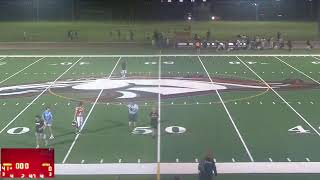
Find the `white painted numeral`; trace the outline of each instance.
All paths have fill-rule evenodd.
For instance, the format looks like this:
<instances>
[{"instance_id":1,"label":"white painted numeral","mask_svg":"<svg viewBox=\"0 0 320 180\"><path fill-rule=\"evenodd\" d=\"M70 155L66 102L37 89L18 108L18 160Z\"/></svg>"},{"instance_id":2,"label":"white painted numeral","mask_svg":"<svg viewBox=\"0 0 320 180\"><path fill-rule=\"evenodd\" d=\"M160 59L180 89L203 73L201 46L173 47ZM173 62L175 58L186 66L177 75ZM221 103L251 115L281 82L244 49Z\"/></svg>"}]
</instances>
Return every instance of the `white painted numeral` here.
<instances>
[{"instance_id":1,"label":"white painted numeral","mask_svg":"<svg viewBox=\"0 0 320 180\"><path fill-rule=\"evenodd\" d=\"M240 62L238 61L230 61L229 64L240 64Z\"/></svg>"},{"instance_id":2,"label":"white painted numeral","mask_svg":"<svg viewBox=\"0 0 320 180\"><path fill-rule=\"evenodd\" d=\"M165 127L165 131L168 133L173 134L181 134L186 132L186 128L178 126L170 126L166 128Z\"/></svg>"},{"instance_id":3,"label":"white painted numeral","mask_svg":"<svg viewBox=\"0 0 320 180\"><path fill-rule=\"evenodd\" d=\"M72 65L72 62L62 62L59 64L64 65Z\"/></svg>"},{"instance_id":4,"label":"white painted numeral","mask_svg":"<svg viewBox=\"0 0 320 180\"><path fill-rule=\"evenodd\" d=\"M291 132L295 132L299 134L308 133L310 133L310 130L307 130L305 129L300 125L289 129L288 131Z\"/></svg>"},{"instance_id":5,"label":"white painted numeral","mask_svg":"<svg viewBox=\"0 0 320 180\"><path fill-rule=\"evenodd\" d=\"M29 128L25 127L16 127L9 129L7 132L8 134L17 135L23 134L28 132L31 130Z\"/></svg>"},{"instance_id":6,"label":"white painted numeral","mask_svg":"<svg viewBox=\"0 0 320 180\"><path fill-rule=\"evenodd\" d=\"M320 61L312 61L314 62L310 62L313 64L320 64Z\"/></svg>"},{"instance_id":7,"label":"white painted numeral","mask_svg":"<svg viewBox=\"0 0 320 180\"><path fill-rule=\"evenodd\" d=\"M133 129L132 134L136 134L143 135L151 134L152 132L152 131L151 127L137 127Z\"/></svg>"}]
</instances>

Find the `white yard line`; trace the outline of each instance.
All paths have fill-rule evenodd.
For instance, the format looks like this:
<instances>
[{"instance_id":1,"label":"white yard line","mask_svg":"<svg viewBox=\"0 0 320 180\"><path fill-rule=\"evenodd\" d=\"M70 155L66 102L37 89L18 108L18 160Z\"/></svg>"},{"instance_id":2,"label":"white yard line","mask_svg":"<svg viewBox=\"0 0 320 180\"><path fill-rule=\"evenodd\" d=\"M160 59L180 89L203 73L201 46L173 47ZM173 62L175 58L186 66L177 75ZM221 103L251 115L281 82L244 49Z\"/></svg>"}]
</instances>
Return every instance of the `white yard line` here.
<instances>
[{"instance_id":1,"label":"white yard line","mask_svg":"<svg viewBox=\"0 0 320 180\"><path fill-rule=\"evenodd\" d=\"M1 81L0 80L0 84L1 84L5 82L15 76L23 71L33 65L44 59L46 57L43 57L34 62L23 68L17 72L13 74L5 79Z\"/></svg>"},{"instance_id":2,"label":"white yard line","mask_svg":"<svg viewBox=\"0 0 320 180\"><path fill-rule=\"evenodd\" d=\"M247 154L252 162L254 162L254 160L249 149L248 148L245 141L244 140L240 132L231 115L222 98L220 95L219 91L217 90L216 89L216 94L217 94L230 120L243 145L243 146L245 149L247 153ZM206 68L201 59L199 55L198 58L202 66L211 82L211 84L215 84L214 83Z\"/></svg>"},{"instance_id":3,"label":"white yard line","mask_svg":"<svg viewBox=\"0 0 320 180\"><path fill-rule=\"evenodd\" d=\"M275 56L275 58L279 60L281 62L293 69L305 76L318 84L320 84L320 82L309 76L302 71L296 68L284 61L282 59Z\"/></svg>"},{"instance_id":4,"label":"white yard line","mask_svg":"<svg viewBox=\"0 0 320 180\"><path fill-rule=\"evenodd\" d=\"M295 174L320 173L320 162L234 162L236 163L216 163L219 174L284 174ZM127 175L155 175L157 172L157 163L107 163L103 164L55 164L55 174L58 175ZM162 170L162 174L198 174L198 163L161 163Z\"/></svg>"},{"instance_id":5,"label":"white yard line","mask_svg":"<svg viewBox=\"0 0 320 180\"><path fill-rule=\"evenodd\" d=\"M22 114L38 99L50 88L51 88L53 84L54 85L56 81L57 81L72 68L83 58L80 58L75 62L65 71L57 78L52 82L51 82L49 86L45 89L35 98L19 113L0 131L0 134L9 126Z\"/></svg>"},{"instance_id":6,"label":"white yard line","mask_svg":"<svg viewBox=\"0 0 320 180\"><path fill-rule=\"evenodd\" d=\"M253 73L270 89L282 100L285 104L301 118L310 128L320 136L320 135L319 131L308 122L305 118L290 105L280 94L276 91L262 78L251 68L242 60L238 57L236 58L244 65Z\"/></svg>"},{"instance_id":7,"label":"white yard line","mask_svg":"<svg viewBox=\"0 0 320 180\"><path fill-rule=\"evenodd\" d=\"M184 57L182 56L191 57L199 57L197 56L204 57L238 57L246 57L244 56L251 57L271 57L275 56L282 57L309 57L320 56L320 54L307 55L305 54L295 54L297 55L291 54L203 54L199 55L193 54L161 54L162 57ZM132 55L126 54L128 55L123 54L107 55L80 55L76 54L72 55L57 55L48 54L44 55L0 55L0 57L44 57L42 56L51 57L62 57L60 58L67 57L73 57L77 58L82 57L129 57L157 57L161 56L157 54L151 55Z\"/></svg>"},{"instance_id":8,"label":"white yard line","mask_svg":"<svg viewBox=\"0 0 320 180\"><path fill-rule=\"evenodd\" d=\"M161 76L161 56L159 56L159 60L158 77L159 82L158 86L159 90L158 97L158 119L157 140L158 141L157 144L157 162L159 163L161 159L160 154L161 154L160 152L161 144L160 146L161 140L161 129L160 131L161 127L161 122L160 124L161 116L161 96L160 92L161 84L160 86Z\"/></svg>"},{"instance_id":9,"label":"white yard line","mask_svg":"<svg viewBox=\"0 0 320 180\"><path fill-rule=\"evenodd\" d=\"M99 99L102 94L104 89L101 89L99 93L87 115L84 122L83 123L82 127L80 128L80 132L81 132L86 123L90 116ZM67 153L64 158L62 163L65 163L71 152L76 142L80 135L80 133L78 133L75 138L67 152ZM108 77L108 79L110 79L113 73L121 59L121 56L116 63Z\"/></svg>"},{"instance_id":10,"label":"white yard line","mask_svg":"<svg viewBox=\"0 0 320 180\"><path fill-rule=\"evenodd\" d=\"M159 89L158 96L158 120L157 137L157 180L160 180L160 171L161 153L161 120L161 95L160 91L161 85L160 86L161 82L161 56L159 56L158 64L158 91ZM161 54L161 51L160 52Z\"/></svg>"}]
</instances>

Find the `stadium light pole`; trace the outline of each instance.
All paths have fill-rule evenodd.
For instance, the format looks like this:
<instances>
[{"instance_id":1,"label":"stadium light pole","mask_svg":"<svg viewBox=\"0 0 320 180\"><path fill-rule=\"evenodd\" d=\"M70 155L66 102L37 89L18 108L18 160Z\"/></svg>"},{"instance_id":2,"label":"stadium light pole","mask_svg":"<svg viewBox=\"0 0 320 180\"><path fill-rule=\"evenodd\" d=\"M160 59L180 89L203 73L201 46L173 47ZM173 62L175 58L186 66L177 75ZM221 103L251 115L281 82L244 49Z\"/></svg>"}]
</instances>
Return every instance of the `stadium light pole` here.
<instances>
[{"instance_id":1,"label":"stadium light pole","mask_svg":"<svg viewBox=\"0 0 320 180\"><path fill-rule=\"evenodd\" d=\"M253 3L253 4L255 8L255 14L256 18L255 16L256 21L259 21L259 14L258 10L259 6L258 3Z\"/></svg>"},{"instance_id":2,"label":"stadium light pole","mask_svg":"<svg viewBox=\"0 0 320 180\"><path fill-rule=\"evenodd\" d=\"M37 15L37 19L36 17L37 21L39 21L39 0L37 0L36 11Z\"/></svg>"}]
</instances>

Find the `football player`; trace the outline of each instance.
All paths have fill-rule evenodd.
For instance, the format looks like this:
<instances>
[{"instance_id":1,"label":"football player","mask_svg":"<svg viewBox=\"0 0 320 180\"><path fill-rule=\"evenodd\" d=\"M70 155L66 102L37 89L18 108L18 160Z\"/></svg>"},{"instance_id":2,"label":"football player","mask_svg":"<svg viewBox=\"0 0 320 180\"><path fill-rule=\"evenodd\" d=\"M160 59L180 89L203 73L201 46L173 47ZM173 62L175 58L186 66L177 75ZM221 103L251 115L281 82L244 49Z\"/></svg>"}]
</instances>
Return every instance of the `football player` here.
<instances>
[{"instance_id":1,"label":"football player","mask_svg":"<svg viewBox=\"0 0 320 180\"><path fill-rule=\"evenodd\" d=\"M123 61L121 65L122 68L121 75L122 78L125 78L127 73L127 65L126 61Z\"/></svg>"},{"instance_id":2,"label":"football player","mask_svg":"<svg viewBox=\"0 0 320 180\"><path fill-rule=\"evenodd\" d=\"M156 108L154 106L152 109L152 113L151 111L149 115L150 119L150 125L152 129L152 135L154 138L156 134L156 130L158 129L158 121L159 115Z\"/></svg>"},{"instance_id":3,"label":"football player","mask_svg":"<svg viewBox=\"0 0 320 180\"><path fill-rule=\"evenodd\" d=\"M35 118L35 128L36 144L36 148L39 148L40 146L40 141L44 141L46 146L48 145L48 140L47 142L46 136L44 132L45 126L44 122L41 118L41 117L37 115Z\"/></svg>"},{"instance_id":4,"label":"football player","mask_svg":"<svg viewBox=\"0 0 320 180\"><path fill-rule=\"evenodd\" d=\"M47 128L48 126L50 134L50 138L48 139L54 139L52 128L53 118L53 116L51 112L49 107L46 107L45 111L42 114L42 119L44 120L45 128Z\"/></svg>"},{"instance_id":5,"label":"football player","mask_svg":"<svg viewBox=\"0 0 320 180\"><path fill-rule=\"evenodd\" d=\"M83 102L79 102L79 105L75 108L74 119L73 123L75 123L76 131L76 133L80 133L81 128L83 124L84 116L84 112L85 110L83 106Z\"/></svg>"},{"instance_id":6,"label":"football player","mask_svg":"<svg viewBox=\"0 0 320 180\"><path fill-rule=\"evenodd\" d=\"M128 108L129 113L128 117L129 121L129 127L131 128L136 126L136 122L138 117L138 112L139 108L137 104L133 103L129 103Z\"/></svg>"}]
</instances>

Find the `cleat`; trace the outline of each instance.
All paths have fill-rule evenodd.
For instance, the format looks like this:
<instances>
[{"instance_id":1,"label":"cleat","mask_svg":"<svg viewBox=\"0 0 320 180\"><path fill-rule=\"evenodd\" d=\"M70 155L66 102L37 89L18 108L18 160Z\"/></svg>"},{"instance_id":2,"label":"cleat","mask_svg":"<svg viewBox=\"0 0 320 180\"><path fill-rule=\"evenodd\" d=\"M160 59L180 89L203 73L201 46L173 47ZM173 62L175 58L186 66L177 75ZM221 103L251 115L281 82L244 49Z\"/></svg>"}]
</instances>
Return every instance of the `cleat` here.
<instances>
[{"instance_id":1,"label":"cleat","mask_svg":"<svg viewBox=\"0 0 320 180\"><path fill-rule=\"evenodd\" d=\"M54 136L52 134L49 139L54 139Z\"/></svg>"}]
</instances>

